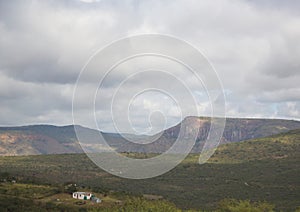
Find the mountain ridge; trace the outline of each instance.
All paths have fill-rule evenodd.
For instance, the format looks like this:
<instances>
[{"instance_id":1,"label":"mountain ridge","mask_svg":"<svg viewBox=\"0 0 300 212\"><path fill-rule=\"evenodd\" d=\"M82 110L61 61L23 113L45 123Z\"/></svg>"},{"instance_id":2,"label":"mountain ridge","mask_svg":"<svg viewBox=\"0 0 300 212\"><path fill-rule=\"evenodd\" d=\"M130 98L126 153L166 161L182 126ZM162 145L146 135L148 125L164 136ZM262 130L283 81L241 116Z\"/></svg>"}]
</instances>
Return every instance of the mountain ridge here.
<instances>
[{"instance_id":1,"label":"mountain ridge","mask_svg":"<svg viewBox=\"0 0 300 212\"><path fill-rule=\"evenodd\" d=\"M125 140L120 134L103 132L77 125L73 125L59 126L42 124L13 127L0 127L0 155L22 155L76 153L82 153L83 151L78 141L74 128L87 134L89 141L85 141L89 145L91 150L101 151L101 145L96 146L99 133L101 133L109 145L118 152L131 152L160 153L165 151L170 148L175 141L180 131L180 127L184 122L187 132L197 132L197 140L192 152L200 152L207 137L209 132L211 117L198 117L190 116L185 118L182 122L161 132L159 139L152 143L148 144L136 144ZM261 138L289 131L289 130L300 129L300 122L295 120L273 119L260 119L238 118L227 118L225 127L221 143L225 143L238 142L257 138ZM144 136L145 139L151 138L151 136ZM137 138L142 139L143 135Z\"/></svg>"}]
</instances>

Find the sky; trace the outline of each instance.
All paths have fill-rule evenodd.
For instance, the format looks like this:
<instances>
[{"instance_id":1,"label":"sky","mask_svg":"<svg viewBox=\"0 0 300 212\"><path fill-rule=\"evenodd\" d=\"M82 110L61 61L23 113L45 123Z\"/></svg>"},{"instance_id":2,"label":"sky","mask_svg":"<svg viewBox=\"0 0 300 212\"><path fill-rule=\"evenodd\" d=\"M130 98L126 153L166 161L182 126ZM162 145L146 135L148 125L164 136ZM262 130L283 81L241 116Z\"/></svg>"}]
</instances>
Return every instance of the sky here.
<instances>
[{"instance_id":1,"label":"sky","mask_svg":"<svg viewBox=\"0 0 300 212\"><path fill-rule=\"evenodd\" d=\"M73 123L72 112L72 100L75 86L80 72L89 59L100 49L117 40L130 36L150 33L169 35L185 41L201 51L213 66L223 87L226 100L226 117L280 118L300 120L300 1L262 0L215 0L209 1L187 0L144 1L128 0L58 0L32 1L0 0L0 126L43 124L68 125ZM143 95L136 95L129 107L121 94L117 99L116 114L122 116L123 112L128 108L132 127L139 132L148 133L150 128L152 133L173 125L180 121L185 114L194 115L189 108L189 101L182 105L176 105L176 101L160 92L150 91ZM104 131L115 131L111 118L109 97L96 101L96 114L100 129ZM146 84L164 85L168 79L157 79L150 77L133 78L133 83L127 83L123 90L127 93L138 92ZM86 78L86 87L81 92L79 125L90 126L90 121L85 118L86 111L84 95L89 95L89 84L95 79L91 76ZM196 89L191 92L199 96L197 106L199 115L211 115L209 99L201 97L202 93ZM105 88L106 95L121 82L117 80L124 75L124 70L133 67L129 63L118 69ZM179 86L172 91L180 98L184 98L184 93ZM126 131L128 124L119 118L119 127ZM145 58L143 62L135 61L134 65L139 64L152 63L151 58ZM179 77L188 82L188 74ZM171 63L168 68L174 70ZM164 61L157 64L164 65Z\"/></svg>"}]
</instances>

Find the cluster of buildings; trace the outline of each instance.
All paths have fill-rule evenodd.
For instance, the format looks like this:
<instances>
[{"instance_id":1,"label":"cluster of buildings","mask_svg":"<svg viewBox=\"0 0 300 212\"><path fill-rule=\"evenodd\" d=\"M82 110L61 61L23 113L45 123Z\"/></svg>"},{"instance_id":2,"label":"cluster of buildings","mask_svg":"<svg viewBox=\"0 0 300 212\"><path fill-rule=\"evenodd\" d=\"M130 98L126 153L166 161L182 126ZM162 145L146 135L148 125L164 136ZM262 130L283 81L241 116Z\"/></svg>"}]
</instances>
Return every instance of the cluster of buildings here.
<instances>
[{"instance_id":1,"label":"cluster of buildings","mask_svg":"<svg viewBox=\"0 0 300 212\"><path fill-rule=\"evenodd\" d=\"M88 192L73 192L72 197L75 199L86 200L90 200L96 203L101 203L101 199L94 196L92 193Z\"/></svg>"}]
</instances>

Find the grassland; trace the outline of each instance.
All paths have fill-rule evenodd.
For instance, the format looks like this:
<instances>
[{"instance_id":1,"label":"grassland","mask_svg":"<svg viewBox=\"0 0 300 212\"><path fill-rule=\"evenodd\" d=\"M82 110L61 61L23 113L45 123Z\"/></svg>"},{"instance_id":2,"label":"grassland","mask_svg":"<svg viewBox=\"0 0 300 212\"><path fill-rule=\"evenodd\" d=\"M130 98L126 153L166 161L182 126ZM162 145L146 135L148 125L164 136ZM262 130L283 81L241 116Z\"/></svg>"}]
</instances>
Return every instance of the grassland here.
<instances>
[{"instance_id":1,"label":"grassland","mask_svg":"<svg viewBox=\"0 0 300 212\"><path fill-rule=\"evenodd\" d=\"M126 195L119 195L112 193L108 195L104 195L101 193L92 192L92 193L103 201L97 204L89 200L81 200L73 199L71 194L65 191L62 191L60 187L31 184L25 184L6 182L2 182L0 185L0 211L52 211L142 211L151 208L155 211L173 211L180 210L175 205L163 200L153 200L151 201L145 198Z\"/></svg>"},{"instance_id":2,"label":"grassland","mask_svg":"<svg viewBox=\"0 0 300 212\"><path fill-rule=\"evenodd\" d=\"M133 197L138 198L145 194L162 196L166 200L175 204L177 208L186 209L194 209L215 210L223 199L229 198L256 201L266 201L275 205L275 210L293 211L300 206L300 164L300 130L290 132L271 137L224 145L219 148L208 163L201 165L197 164L198 154L190 154L178 167L163 175L155 178L144 180L136 180L124 179L110 175L96 166L83 154L46 155L38 156L0 157L0 179L13 179L18 182L31 183L58 188L69 182L76 182L81 189L87 189L103 195L109 195L113 194L115 199L127 197ZM130 153L131 156L142 157L147 157L147 155Z\"/></svg>"}]
</instances>

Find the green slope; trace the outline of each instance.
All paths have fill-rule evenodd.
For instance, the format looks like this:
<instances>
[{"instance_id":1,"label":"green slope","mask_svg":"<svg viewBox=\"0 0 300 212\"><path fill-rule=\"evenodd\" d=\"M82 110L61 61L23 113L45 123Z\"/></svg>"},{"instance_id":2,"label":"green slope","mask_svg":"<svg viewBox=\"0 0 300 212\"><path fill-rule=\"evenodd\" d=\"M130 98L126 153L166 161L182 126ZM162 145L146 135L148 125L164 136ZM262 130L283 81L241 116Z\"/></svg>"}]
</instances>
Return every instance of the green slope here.
<instances>
[{"instance_id":1,"label":"green slope","mask_svg":"<svg viewBox=\"0 0 300 212\"><path fill-rule=\"evenodd\" d=\"M237 163L251 161L255 160L272 159L278 159L290 157L300 157L300 129L298 129L264 138L250 140L242 142L236 143L232 143L219 146L213 157L209 162L228 163Z\"/></svg>"}]
</instances>

